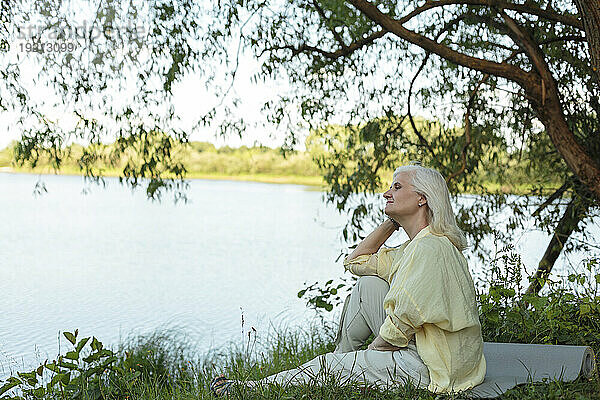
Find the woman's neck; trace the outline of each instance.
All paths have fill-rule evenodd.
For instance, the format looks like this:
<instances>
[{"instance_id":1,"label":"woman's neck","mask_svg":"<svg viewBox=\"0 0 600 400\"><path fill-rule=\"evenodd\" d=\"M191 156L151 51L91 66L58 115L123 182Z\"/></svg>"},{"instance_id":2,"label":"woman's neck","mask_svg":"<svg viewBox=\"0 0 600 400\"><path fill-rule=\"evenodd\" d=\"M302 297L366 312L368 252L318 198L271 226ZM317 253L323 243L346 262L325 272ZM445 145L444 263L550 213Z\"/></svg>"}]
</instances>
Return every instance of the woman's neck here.
<instances>
[{"instance_id":1,"label":"woman's neck","mask_svg":"<svg viewBox=\"0 0 600 400\"><path fill-rule=\"evenodd\" d=\"M402 226L411 241L422 229L423 229L429 225L425 219L415 219L417 220L409 221L405 222Z\"/></svg>"}]
</instances>

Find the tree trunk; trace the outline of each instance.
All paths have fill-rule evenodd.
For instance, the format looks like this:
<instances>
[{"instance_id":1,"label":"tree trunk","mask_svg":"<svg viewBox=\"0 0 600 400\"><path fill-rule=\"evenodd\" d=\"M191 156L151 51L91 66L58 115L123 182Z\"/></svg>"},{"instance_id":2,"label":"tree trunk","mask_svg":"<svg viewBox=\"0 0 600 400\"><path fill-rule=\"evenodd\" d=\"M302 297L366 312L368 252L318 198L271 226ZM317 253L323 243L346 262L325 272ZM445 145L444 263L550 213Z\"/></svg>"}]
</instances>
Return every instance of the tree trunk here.
<instances>
[{"instance_id":1,"label":"tree trunk","mask_svg":"<svg viewBox=\"0 0 600 400\"><path fill-rule=\"evenodd\" d=\"M495 76L501 77L519 84L529 95L538 115L554 145L566 163L582 183L586 185L596 198L600 202L600 166L596 160L597 155L589 154L587 149L577 142L574 133L567 124L555 80L550 69L547 64L543 53L523 27L509 25L518 25L506 15L507 25L514 33L520 41L520 47L527 49L527 55L538 72L527 72L516 66L506 63L499 63L463 54L445 45L432 40L403 26L402 22L379 10L373 2L366 0L348 0L352 5L367 17L387 31L406 41L416 45L449 61L465 67ZM600 0L575 0L581 2L587 7L593 8ZM598 31L598 25L590 28L591 32Z\"/></svg>"},{"instance_id":2,"label":"tree trunk","mask_svg":"<svg viewBox=\"0 0 600 400\"><path fill-rule=\"evenodd\" d=\"M569 168L573 171L580 181L586 185L588 190L595 196L597 201L600 201L600 167L598 164L598 156L591 153L578 142L573 132L569 127L566 121L554 79L548 74L545 87L541 86L540 92L534 89L540 89L539 85L532 90L530 85L528 92L533 98L531 102L533 107L542 123L545 127L547 133L555 147Z\"/></svg>"},{"instance_id":3,"label":"tree trunk","mask_svg":"<svg viewBox=\"0 0 600 400\"><path fill-rule=\"evenodd\" d=\"M583 22L590 53L592 67L600 82L600 0L574 0L580 15Z\"/></svg>"},{"instance_id":4,"label":"tree trunk","mask_svg":"<svg viewBox=\"0 0 600 400\"><path fill-rule=\"evenodd\" d=\"M556 227L553 235L539 264L534 278L526 291L526 294L534 293L537 294L543 286L550 273L566 242L579 223L586 214L588 208L578 196L573 195Z\"/></svg>"}]
</instances>

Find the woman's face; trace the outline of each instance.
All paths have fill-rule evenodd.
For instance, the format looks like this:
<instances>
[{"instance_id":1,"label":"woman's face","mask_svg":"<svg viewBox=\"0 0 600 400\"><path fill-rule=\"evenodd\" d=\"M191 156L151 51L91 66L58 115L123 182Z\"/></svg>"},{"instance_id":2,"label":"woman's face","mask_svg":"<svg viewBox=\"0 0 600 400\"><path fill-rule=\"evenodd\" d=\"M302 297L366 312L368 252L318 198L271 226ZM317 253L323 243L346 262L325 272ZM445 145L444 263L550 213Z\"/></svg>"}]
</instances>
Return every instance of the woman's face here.
<instances>
[{"instance_id":1,"label":"woman's face","mask_svg":"<svg viewBox=\"0 0 600 400\"><path fill-rule=\"evenodd\" d=\"M396 175L389 189L382 195L386 199L386 203L384 211L386 215L393 217L398 217L399 220L402 220L404 216L409 216L415 214L419 208L419 203L420 201L423 205L425 201L422 196L414 191L414 187L411 183L411 177L409 172L401 172Z\"/></svg>"}]
</instances>

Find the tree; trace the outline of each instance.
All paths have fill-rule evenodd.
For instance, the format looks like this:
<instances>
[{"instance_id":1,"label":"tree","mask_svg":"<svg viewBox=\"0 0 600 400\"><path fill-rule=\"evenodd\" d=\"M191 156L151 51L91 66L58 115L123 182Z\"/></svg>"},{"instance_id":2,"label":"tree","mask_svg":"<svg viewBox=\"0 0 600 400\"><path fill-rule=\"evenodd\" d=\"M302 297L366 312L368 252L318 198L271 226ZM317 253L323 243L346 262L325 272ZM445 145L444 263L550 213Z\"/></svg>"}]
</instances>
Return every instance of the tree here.
<instances>
[{"instance_id":1,"label":"tree","mask_svg":"<svg viewBox=\"0 0 600 400\"><path fill-rule=\"evenodd\" d=\"M458 65L514 82L521 88L555 146L567 164L583 183L600 199L600 168L598 163L576 139L573 130L568 124L564 114L558 86L551 68L538 40L536 42L535 31L528 26L531 22L524 15L531 14L548 21L555 21L581 30L582 24L575 20L569 21L571 15L558 13L537 7L506 4L500 2L491 4L484 19L488 26L495 27L512 41L515 48L505 50L522 53L526 58L526 69L510 63L476 57L464 52L457 51L446 45L438 43L423 35L407 29L402 22L402 18L394 18L394 14L381 12L374 3L363 0L351 0L352 4L372 21L385 30L405 40ZM431 2L422 7L425 9L437 6L468 4L488 6L487 2L464 2L460 0ZM415 10L411 13L413 18L424 12ZM508 11L513 11L515 15L509 16ZM557 37L553 39L565 40Z\"/></svg>"},{"instance_id":2,"label":"tree","mask_svg":"<svg viewBox=\"0 0 600 400\"><path fill-rule=\"evenodd\" d=\"M46 159L58 170L64 158L69 156L69 142L75 140L87 145L77 162L85 176L95 182L102 181L103 172L97 165L122 166L121 182L136 187L143 184L150 198L158 199L165 190L172 190L177 201L185 196L185 168L172 153L177 144L187 144L189 133L176 128L177 116L172 105L173 85L187 73L200 70L203 55L192 44L202 39L203 30L198 26L202 10L194 1L121 2L112 0L87 3L91 8L82 8L82 2L49 0L33 2L10 0L2 2L0 38L3 53L0 62L2 72L0 110L4 117L17 116L15 127L22 137L14 150L16 163L35 166L40 159ZM40 100L33 96L29 87L49 87L54 95L55 107L50 107L51 97ZM63 112L72 122L67 125L59 123L56 114ZM111 152L107 153L101 143L114 142ZM23 74L22 68L35 71Z\"/></svg>"},{"instance_id":3,"label":"tree","mask_svg":"<svg viewBox=\"0 0 600 400\"><path fill-rule=\"evenodd\" d=\"M263 66L256 80L285 79L291 89L265 104L265 120L288 133L283 151L297 144L302 129L320 130L334 120L343 120L350 132L340 149L332 150L336 158L319 159L331 188L327 198L343 211L353 209L352 219L343 232L355 241L362 233L366 215L377 217L365 203L351 204L358 191L373 191L381 184L379 172L392 167L397 155L420 159L447 175L452 192L471 191L486 195L458 213L461 223L475 241L494 231L508 235L525 220L531 206L538 225L556 234L538 271L541 283L573 233L597 213L600 196L599 81L591 63L598 63L597 0L577 0L577 4L552 0L534 0L521 4L498 0L428 0L418 5L408 1L324 0L223 0L206 8L187 0L132 2L99 2L84 33L84 45L70 52L38 53L41 70L37 83L49 83L79 120L73 132L60 131L22 88L18 64L3 60L2 110L21 111L23 135L16 153L18 162L34 162L43 153L60 166L62 144L71 136L96 144L115 132L120 151L106 155L92 149L80 159L83 171L94 179L102 174L91 167L98 157L114 160L135 149L122 173L124 181L137 186L139 177L149 178L148 195L181 184L185 171L171 156L172 141L186 142L188 133L171 128L176 116L169 104L173 85L187 73L196 72L209 84L222 77L235 79L241 52L252 52ZM70 2L45 1L32 4L14 0L3 9L1 39L10 43L27 21L42 21L35 39L41 42L57 25L62 33L78 24ZM493 169L499 183L508 177L504 168L493 168L501 156L508 163L525 162L530 193L539 196L513 199L501 192L489 193L477 179L476 171ZM220 112L226 117L220 127L221 132L242 132L244 120L235 116L234 102L226 84L220 92L228 100L200 117L198 124L210 124ZM138 91L124 102L110 94L115 86L123 90L127 77L137 83ZM509 205L514 214L498 228L492 225L488 216ZM433 122L420 124L413 115L416 101L422 109L435 109ZM112 27L146 26L144 36L114 35ZM344 162L356 162L357 168L348 172ZM180 180L163 180L166 172Z\"/></svg>"},{"instance_id":4,"label":"tree","mask_svg":"<svg viewBox=\"0 0 600 400\"><path fill-rule=\"evenodd\" d=\"M378 170L389 166L391 153L397 151L423 159L445 173L453 190L483 190L472 178L474 170L488 167L496 156L476 152L492 144L494 148L508 147L511 159L528 157L529 169L561 180L550 193L545 179L530 182L531 193L544 196L535 207L535 199L509 201L514 214L500 231L508 233L523 223L528 208L534 207L538 225L546 228L554 235L542 260L530 291L537 291L572 234L596 212L600 198L599 81L590 63L597 51L595 14L580 16L576 7L568 2L532 1L522 4L500 1L474 0L430 0L417 5L407 1L323 0L285 2L263 1L225 4L227 23L234 25L240 21L240 14L255 16L254 24L245 23L240 37L264 61L262 74L269 76L284 75L300 89L267 106L275 122L282 122L288 104L301 104L301 117L314 129L341 111L343 99L354 99L353 106L345 108L349 129L356 131L363 143L373 147L353 150L356 135L350 135L346 148L320 160L331 188L328 198L344 210L348 198L358 189L373 191L379 184ZM476 240L493 229L487 220L472 222L471 215L488 215L509 202L503 194L495 194L487 206L478 205L460 212L461 222ZM431 133L432 125L417 130L411 111L411 104L418 99L425 106L447 101L455 107L439 115L438 133ZM361 204L353 208L354 241L360 236L361 218L373 210ZM410 72L411 68L393 68L392 59L414 66L415 76L403 87L399 72ZM429 81L415 92L417 77L427 68ZM359 167L352 171L344 171L344 161L353 161ZM597 8L597 2L578 2L580 9ZM463 125L463 135L457 136L453 125ZM404 116L411 122L413 136L403 123ZM215 31L226 36L230 29ZM569 204L562 208L562 198Z\"/></svg>"},{"instance_id":5,"label":"tree","mask_svg":"<svg viewBox=\"0 0 600 400\"><path fill-rule=\"evenodd\" d=\"M593 69L600 80L600 5L598 1L592 0L574 0L581 17L589 46L589 50Z\"/></svg>"}]
</instances>

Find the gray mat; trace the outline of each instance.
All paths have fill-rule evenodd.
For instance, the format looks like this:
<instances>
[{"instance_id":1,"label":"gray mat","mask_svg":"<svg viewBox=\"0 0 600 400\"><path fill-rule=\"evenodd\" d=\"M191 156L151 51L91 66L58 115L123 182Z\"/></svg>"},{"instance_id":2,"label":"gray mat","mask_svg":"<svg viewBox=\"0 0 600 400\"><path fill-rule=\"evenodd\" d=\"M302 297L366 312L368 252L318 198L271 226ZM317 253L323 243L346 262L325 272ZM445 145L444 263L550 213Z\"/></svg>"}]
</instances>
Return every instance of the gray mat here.
<instances>
[{"instance_id":1,"label":"gray mat","mask_svg":"<svg viewBox=\"0 0 600 400\"><path fill-rule=\"evenodd\" d=\"M540 382L547 379L552 380L573 381L580 375L590 378L595 368L594 353L590 347L583 346L549 345L527 344L490 343L484 342L484 353L487 364L487 372L483 383L465 393L470 397L483 398L491 398L496 397L519 384L530 382Z\"/></svg>"}]
</instances>

